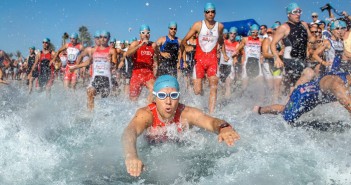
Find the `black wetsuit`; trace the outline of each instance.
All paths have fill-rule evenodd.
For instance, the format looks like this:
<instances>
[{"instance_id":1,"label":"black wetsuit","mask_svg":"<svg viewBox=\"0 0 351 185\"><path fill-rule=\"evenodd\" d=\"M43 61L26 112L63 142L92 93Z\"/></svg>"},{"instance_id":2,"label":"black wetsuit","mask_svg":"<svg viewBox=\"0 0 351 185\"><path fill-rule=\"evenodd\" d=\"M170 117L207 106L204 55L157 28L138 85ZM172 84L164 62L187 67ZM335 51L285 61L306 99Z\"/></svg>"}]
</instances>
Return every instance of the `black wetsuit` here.
<instances>
[{"instance_id":1,"label":"black wetsuit","mask_svg":"<svg viewBox=\"0 0 351 185\"><path fill-rule=\"evenodd\" d=\"M307 50L308 34L307 30L301 22L294 24L290 22L287 22L287 24L290 28L290 32L288 36L282 40L285 46L284 60L283 60L286 73L286 77L290 86L294 86L297 81L301 76L303 70L307 67L306 60ZM287 58L286 55L290 55L291 57ZM290 54L289 52L289 48L291 48Z\"/></svg>"}]
</instances>

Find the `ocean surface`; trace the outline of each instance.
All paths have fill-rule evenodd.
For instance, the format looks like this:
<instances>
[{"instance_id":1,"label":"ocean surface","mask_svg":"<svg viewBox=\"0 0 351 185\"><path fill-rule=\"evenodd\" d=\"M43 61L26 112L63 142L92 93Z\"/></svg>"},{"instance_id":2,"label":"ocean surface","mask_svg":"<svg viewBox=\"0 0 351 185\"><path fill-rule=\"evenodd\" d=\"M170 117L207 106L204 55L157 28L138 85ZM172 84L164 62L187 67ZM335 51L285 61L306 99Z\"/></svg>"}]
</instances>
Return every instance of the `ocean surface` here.
<instances>
[{"instance_id":1,"label":"ocean surface","mask_svg":"<svg viewBox=\"0 0 351 185\"><path fill-rule=\"evenodd\" d=\"M142 92L140 100L132 104L122 93L103 99L96 97L95 110L91 115L87 114L85 89L79 83L77 92L64 92L62 83L57 80L52 89L51 98L47 98L44 92L36 92L27 96L27 85L12 81L10 85L0 85L0 184L7 185L101 185L124 184L196 184L211 185L215 184L266 185L292 185L351 184L351 137L349 113L337 103L322 105L301 118L306 121L317 120L317 122L340 122L336 124L327 124L311 127L291 127L278 115L269 115L259 116L251 111L253 106L259 102L255 97L255 93L248 93L240 98L235 92L230 100L225 101L220 93L214 116L226 120L232 124L241 136L241 140L236 143L234 147L228 147L222 143L218 143L216 135L195 127L179 136L184 141L180 143L167 143L149 146L141 136L138 140L138 152L145 165L145 170L140 177L129 177L125 168L121 138L124 129L138 108L146 105L146 91ZM182 86L181 102L207 111L207 103L208 91L203 97L194 95L191 91L185 91Z\"/></svg>"}]
</instances>

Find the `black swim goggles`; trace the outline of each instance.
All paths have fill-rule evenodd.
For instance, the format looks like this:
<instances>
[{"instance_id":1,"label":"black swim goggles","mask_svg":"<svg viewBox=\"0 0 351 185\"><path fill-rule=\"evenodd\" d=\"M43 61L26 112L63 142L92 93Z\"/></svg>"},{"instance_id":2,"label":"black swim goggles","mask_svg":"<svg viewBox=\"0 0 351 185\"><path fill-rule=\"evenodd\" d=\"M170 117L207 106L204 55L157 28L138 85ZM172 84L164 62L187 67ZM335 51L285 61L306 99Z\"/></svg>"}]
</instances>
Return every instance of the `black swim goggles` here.
<instances>
[{"instance_id":1,"label":"black swim goggles","mask_svg":"<svg viewBox=\"0 0 351 185\"><path fill-rule=\"evenodd\" d=\"M153 92L154 95L158 98L162 100L167 99L165 98L169 97L174 100L178 99L180 95L180 92L175 92L167 93L163 92L159 91L161 92Z\"/></svg>"}]
</instances>

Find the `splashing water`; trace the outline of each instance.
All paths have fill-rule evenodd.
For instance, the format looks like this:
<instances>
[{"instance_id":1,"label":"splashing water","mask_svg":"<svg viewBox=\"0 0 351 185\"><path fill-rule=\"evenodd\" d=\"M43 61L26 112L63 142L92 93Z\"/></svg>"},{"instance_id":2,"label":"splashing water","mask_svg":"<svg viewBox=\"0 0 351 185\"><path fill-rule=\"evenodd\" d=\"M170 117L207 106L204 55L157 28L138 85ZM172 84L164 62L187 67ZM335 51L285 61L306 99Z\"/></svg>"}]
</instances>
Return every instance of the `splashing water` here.
<instances>
[{"instance_id":1,"label":"splashing water","mask_svg":"<svg viewBox=\"0 0 351 185\"><path fill-rule=\"evenodd\" d=\"M241 135L241 139L235 146L230 148L223 144L218 144L216 134L208 133L196 127L182 134L183 143L168 143L156 145L148 145L141 136L138 141L139 155L146 167L141 176L137 178L131 177L126 173L121 142L121 136L125 127L135 112L137 108L145 105L146 91L142 93L141 100L137 103L131 103L122 95L105 99L96 98L96 110L92 116L84 116L86 109L86 93L84 88L78 90L74 93L65 93L61 84L56 83L53 88L51 99L47 99L44 93L34 93L30 96L26 95L24 87L13 85L0 87L0 102L2 106L0 113L0 147L1 151L0 158L1 167L0 176L0 184L158 184L302 184L351 184L351 151L348 145L351 138L349 129L333 130L325 132L312 129L294 128L286 124L280 116L259 116L252 113L251 108L254 102L249 95L240 99L233 95L233 99L225 104L219 104L215 116L226 120L231 123ZM348 120L348 113L339 104L327 104L304 116L306 120L317 117L330 120ZM206 106L208 93L203 97L195 97L192 92L183 91L181 102L201 108ZM339 112L341 116L336 116L334 112Z\"/></svg>"}]
</instances>

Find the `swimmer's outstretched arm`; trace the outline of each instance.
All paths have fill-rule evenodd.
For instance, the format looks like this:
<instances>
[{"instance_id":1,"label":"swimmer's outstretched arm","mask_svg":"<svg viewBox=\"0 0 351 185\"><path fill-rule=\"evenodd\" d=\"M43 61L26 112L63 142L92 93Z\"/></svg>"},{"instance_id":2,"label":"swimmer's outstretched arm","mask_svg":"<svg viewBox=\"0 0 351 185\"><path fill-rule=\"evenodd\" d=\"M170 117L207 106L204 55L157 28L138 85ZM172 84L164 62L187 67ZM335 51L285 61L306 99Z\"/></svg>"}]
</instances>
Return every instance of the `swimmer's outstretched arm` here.
<instances>
[{"instance_id":1,"label":"swimmer's outstretched arm","mask_svg":"<svg viewBox=\"0 0 351 185\"><path fill-rule=\"evenodd\" d=\"M236 141L240 139L239 135L230 124L223 120L209 116L198 109L196 108L186 106L184 110L181 115L182 120L187 120L189 124L197 126L209 131L213 132L218 134L218 141L220 142L224 141L228 146L233 146Z\"/></svg>"},{"instance_id":2,"label":"swimmer's outstretched arm","mask_svg":"<svg viewBox=\"0 0 351 185\"><path fill-rule=\"evenodd\" d=\"M139 159L136 146L137 138L147 127L151 125L152 121L152 114L145 109L147 108L142 108L137 111L135 115L131 121L125 129L122 136L122 140L125 158L125 163L127 171L131 176L140 176L141 173L143 168L143 164L141 160Z\"/></svg>"}]
</instances>

